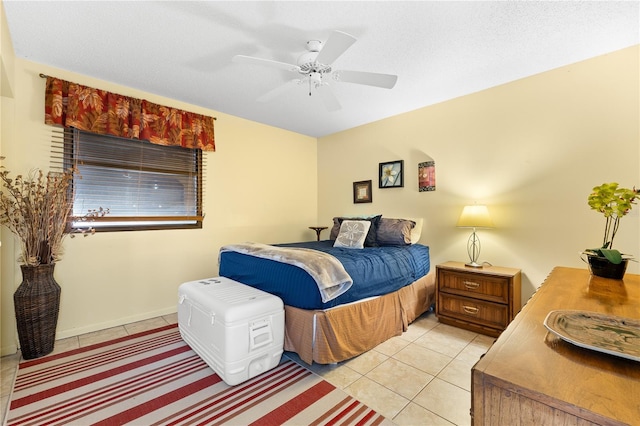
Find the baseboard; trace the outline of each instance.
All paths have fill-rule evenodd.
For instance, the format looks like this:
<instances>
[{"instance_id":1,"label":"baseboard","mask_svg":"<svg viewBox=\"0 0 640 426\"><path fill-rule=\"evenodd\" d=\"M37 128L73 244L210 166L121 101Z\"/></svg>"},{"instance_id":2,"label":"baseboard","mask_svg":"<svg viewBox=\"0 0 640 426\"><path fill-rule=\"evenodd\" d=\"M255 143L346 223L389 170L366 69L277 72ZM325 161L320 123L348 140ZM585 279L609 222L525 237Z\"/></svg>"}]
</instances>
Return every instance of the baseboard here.
<instances>
[{"instance_id":1,"label":"baseboard","mask_svg":"<svg viewBox=\"0 0 640 426\"><path fill-rule=\"evenodd\" d=\"M0 348L0 356L4 356L11 355L15 354L18 350L18 348L16 344L11 344L13 345L10 345Z\"/></svg>"},{"instance_id":2,"label":"baseboard","mask_svg":"<svg viewBox=\"0 0 640 426\"><path fill-rule=\"evenodd\" d=\"M118 318L111 321L103 322L61 331L56 333L56 340L63 339L97 331L103 330L145 320L167 315L174 314L177 312L177 308L174 306L158 310L139 314L127 317Z\"/></svg>"}]
</instances>

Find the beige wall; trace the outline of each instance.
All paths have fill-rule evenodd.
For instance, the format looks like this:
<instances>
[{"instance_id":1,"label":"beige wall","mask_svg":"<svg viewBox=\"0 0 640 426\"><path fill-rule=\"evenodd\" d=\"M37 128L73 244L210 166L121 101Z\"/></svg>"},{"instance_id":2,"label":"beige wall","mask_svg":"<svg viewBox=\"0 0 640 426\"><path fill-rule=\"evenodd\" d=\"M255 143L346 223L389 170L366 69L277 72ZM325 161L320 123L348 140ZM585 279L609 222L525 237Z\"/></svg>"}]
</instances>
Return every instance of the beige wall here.
<instances>
[{"instance_id":1,"label":"beige wall","mask_svg":"<svg viewBox=\"0 0 640 426\"><path fill-rule=\"evenodd\" d=\"M10 139L13 127L9 125L13 120L13 70L15 57L4 13L4 9L0 0L0 156L4 155L5 141ZM9 268L5 267L5 260L11 252L13 244L7 244L8 238L11 239L11 235L5 227L0 227L0 282L4 285L0 286L0 355L4 355L5 339L11 343L10 347L14 348L15 323L12 315L4 314L13 312L12 292L5 291L4 283L13 280L13 266ZM0 160L0 164L4 165L4 161Z\"/></svg>"},{"instance_id":2,"label":"beige wall","mask_svg":"<svg viewBox=\"0 0 640 426\"><path fill-rule=\"evenodd\" d=\"M430 245L433 265L448 260L467 261L466 242L471 230L454 227L463 206L475 202L487 204L496 226L493 230L478 230L482 245L481 260L497 265L522 268L524 303L556 265L584 268L578 254L583 249L601 244L604 219L585 204L591 188L604 182L616 181L625 187L640 186L640 130L639 46L606 55L319 139L318 143L319 221L327 226L335 215L379 213L391 217L424 217L426 222L420 243ZM640 256L640 204L622 223L613 248ZM378 163L399 159L405 162L405 188L377 189ZM419 193L417 189L417 164L429 158L435 159L437 191ZM373 179L373 204L352 204L352 182ZM630 263L629 272L639 273L638 263Z\"/></svg>"},{"instance_id":3,"label":"beige wall","mask_svg":"<svg viewBox=\"0 0 640 426\"><path fill-rule=\"evenodd\" d=\"M314 240L316 233L307 227L317 224L317 140L312 138L121 86L27 61L14 57L14 99L3 99L3 119L5 101L12 105L13 119L2 123L4 165L10 171L23 173L34 167L47 168L51 127L44 125L44 80L37 75L41 73L191 111L216 116L216 153L205 153L207 164L204 201L205 220L202 230L181 230L104 233L85 238L66 238L64 259L56 265L55 276L62 288L62 295L57 337L62 338L173 312L177 309L177 288L181 283L217 274L217 255L221 245L240 241L277 242ZM2 241L2 355L15 352L17 339L15 330L12 295L21 280L12 234L3 228Z\"/></svg>"}]
</instances>

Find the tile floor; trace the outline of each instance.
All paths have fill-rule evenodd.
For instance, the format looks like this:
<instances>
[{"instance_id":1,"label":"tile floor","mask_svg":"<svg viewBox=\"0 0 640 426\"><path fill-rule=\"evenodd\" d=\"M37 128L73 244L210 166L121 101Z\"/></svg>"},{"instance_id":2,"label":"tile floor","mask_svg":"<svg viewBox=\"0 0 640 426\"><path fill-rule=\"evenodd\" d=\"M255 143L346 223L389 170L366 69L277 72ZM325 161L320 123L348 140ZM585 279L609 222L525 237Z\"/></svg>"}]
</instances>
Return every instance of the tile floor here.
<instances>
[{"instance_id":1,"label":"tile floor","mask_svg":"<svg viewBox=\"0 0 640 426\"><path fill-rule=\"evenodd\" d=\"M439 323L433 313L427 313L416 320L402 336L394 337L366 353L347 361L330 365L309 365L299 360L296 354L286 352L287 356L313 371L337 387L342 389L381 413L398 425L470 425L470 400L471 368L493 343L493 338ZM61 352L177 322L175 314L152 319L57 341L54 353ZM9 396L20 355L11 355L0 358L2 388L0 410L0 417L4 426Z\"/></svg>"}]
</instances>

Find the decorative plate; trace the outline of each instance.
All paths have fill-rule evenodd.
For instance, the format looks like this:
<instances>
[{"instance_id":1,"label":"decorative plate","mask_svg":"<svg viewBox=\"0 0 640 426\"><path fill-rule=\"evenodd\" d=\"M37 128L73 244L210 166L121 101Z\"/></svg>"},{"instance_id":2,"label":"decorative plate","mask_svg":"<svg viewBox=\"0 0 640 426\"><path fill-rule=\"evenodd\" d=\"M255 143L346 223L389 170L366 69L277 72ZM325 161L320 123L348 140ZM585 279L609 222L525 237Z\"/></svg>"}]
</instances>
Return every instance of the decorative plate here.
<instances>
[{"instance_id":1,"label":"decorative plate","mask_svg":"<svg viewBox=\"0 0 640 426\"><path fill-rule=\"evenodd\" d=\"M581 347L640 362L640 320L619 317L592 312L569 310L557 310L549 312L544 322L545 327L565 341Z\"/></svg>"}]
</instances>

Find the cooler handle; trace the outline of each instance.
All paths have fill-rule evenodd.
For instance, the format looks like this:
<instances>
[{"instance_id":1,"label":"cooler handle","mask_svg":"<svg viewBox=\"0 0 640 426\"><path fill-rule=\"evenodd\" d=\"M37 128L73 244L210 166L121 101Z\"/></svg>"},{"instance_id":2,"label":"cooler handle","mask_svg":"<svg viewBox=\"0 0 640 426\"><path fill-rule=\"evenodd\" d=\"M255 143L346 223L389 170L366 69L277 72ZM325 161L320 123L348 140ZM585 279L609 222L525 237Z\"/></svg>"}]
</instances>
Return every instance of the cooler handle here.
<instances>
[{"instance_id":1,"label":"cooler handle","mask_svg":"<svg viewBox=\"0 0 640 426\"><path fill-rule=\"evenodd\" d=\"M192 312L192 304L189 304L189 313L187 321L187 326L191 326ZM179 300L178 302L180 305L183 304L186 299L186 295L181 295L179 296Z\"/></svg>"},{"instance_id":2,"label":"cooler handle","mask_svg":"<svg viewBox=\"0 0 640 426\"><path fill-rule=\"evenodd\" d=\"M263 321L255 322L250 325L249 335L250 339L250 350L251 350L267 345L273 341L272 329L269 321L265 320Z\"/></svg>"}]
</instances>

